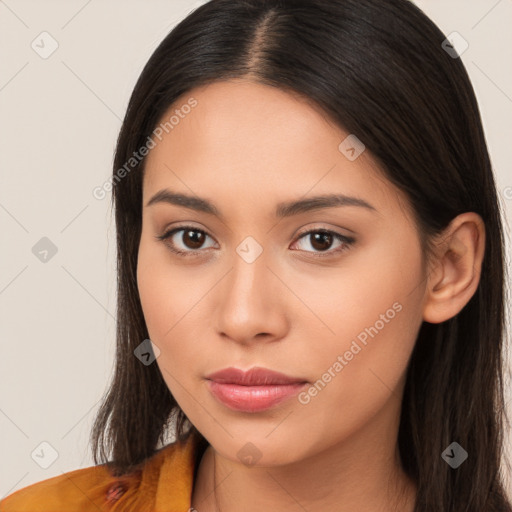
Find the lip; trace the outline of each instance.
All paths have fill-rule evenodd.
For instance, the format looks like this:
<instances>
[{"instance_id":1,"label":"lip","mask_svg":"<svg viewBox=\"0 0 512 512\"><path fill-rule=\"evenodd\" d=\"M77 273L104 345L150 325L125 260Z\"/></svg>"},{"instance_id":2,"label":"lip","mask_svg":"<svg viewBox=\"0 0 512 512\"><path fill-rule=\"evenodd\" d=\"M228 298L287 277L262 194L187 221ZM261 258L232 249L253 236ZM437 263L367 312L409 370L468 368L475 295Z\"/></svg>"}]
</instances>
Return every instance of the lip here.
<instances>
[{"instance_id":1,"label":"lip","mask_svg":"<svg viewBox=\"0 0 512 512\"><path fill-rule=\"evenodd\" d=\"M287 375L260 367L255 367L246 372L236 368L230 367L206 376L210 392L222 403L233 410L248 412L259 412L270 408L294 396L308 383L305 379L287 376Z\"/></svg>"},{"instance_id":2,"label":"lip","mask_svg":"<svg viewBox=\"0 0 512 512\"><path fill-rule=\"evenodd\" d=\"M279 372L260 367L254 367L246 371L233 367L229 367L213 373L206 376L207 379L220 383L241 385L246 386L286 385L307 382L304 378L291 377Z\"/></svg>"}]
</instances>

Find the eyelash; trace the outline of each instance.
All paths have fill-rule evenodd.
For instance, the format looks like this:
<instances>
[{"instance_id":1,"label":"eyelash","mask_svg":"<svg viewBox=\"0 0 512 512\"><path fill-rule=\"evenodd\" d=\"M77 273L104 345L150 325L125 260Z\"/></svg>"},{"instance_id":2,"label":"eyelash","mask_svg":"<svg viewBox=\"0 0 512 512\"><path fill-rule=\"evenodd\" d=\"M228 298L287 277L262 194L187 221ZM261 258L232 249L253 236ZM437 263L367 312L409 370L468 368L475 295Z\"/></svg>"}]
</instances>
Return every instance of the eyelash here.
<instances>
[{"instance_id":1,"label":"eyelash","mask_svg":"<svg viewBox=\"0 0 512 512\"><path fill-rule=\"evenodd\" d=\"M338 249L322 252L301 251L304 252L311 253L312 256L316 258L326 258L344 252L350 248L355 241L354 238L345 236L337 232L321 228L313 229L300 234L296 240L299 240L313 233L317 233L333 235L335 239L343 243ZM166 241L176 233L182 231L189 231L198 232L213 238L205 231L192 226L180 226L168 231L162 235L156 236L155 238L161 241L174 253L184 257L195 257L199 255L200 250L191 250L185 251L177 249Z\"/></svg>"}]
</instances>

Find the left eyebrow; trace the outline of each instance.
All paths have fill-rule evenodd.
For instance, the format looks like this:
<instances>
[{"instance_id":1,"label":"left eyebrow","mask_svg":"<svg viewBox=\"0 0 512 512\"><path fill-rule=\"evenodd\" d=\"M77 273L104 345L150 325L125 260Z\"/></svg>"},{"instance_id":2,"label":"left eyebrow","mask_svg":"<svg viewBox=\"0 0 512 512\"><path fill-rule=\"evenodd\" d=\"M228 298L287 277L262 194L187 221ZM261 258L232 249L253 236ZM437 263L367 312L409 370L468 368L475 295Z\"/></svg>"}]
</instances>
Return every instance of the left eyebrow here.
<instances>
[{"instance_id":1,"label":"left eyebrow","mask_svg":"<svg viewBox=\"0 0 512 512\"><path fill-rule=\"evenodd\" d=\"M376 208L364 200L359 198L354 197L341 194L327 194L294 201L279 203L276 208L276 217L283 218L315 210L335 207L350 206L355 206L365 208L369 210L377 212Z\"/></svg>"},{"instance_id":2,"label":"left eyebrow","mask_svg":"<svg viewBox=\"0 0 512 512\"><path fill-rule=\"evenodd\" d=\"M321 209L346 206L352 206L361 207L372 211L377 212L376 208L366 201L362 199L341 194L327 194L293 201L278 203L275 212L275 216L279 218L283 218ZM180 193L173 192L167 189L163 189L158 192L147 202L146 207L150 206L157 203L166 203L184 207L190 209L217 216L219 218L224 218L215 205L207 199Z\"/></svg>"}]
</instances>

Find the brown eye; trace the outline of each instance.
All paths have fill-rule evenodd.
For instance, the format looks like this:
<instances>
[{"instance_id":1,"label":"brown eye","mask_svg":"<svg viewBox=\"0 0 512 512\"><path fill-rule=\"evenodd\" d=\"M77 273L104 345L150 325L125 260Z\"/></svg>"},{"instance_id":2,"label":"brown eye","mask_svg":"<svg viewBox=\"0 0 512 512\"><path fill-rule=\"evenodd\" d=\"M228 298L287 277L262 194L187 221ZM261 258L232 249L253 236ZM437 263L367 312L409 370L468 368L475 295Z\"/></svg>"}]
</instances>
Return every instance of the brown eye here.
<instances>
[{"instance_id":1,"label":"brown eye","mask_svg":"<svg viewBox=\"0 0 512 512\"><path fill-rule=\"evenodd\" d=\"M182 241L184 245L191 249L199 249L204 242L205 238L205 234L197 230L188 230L183 233L182 237Z\"/></svg>"},{"instance_id":2,"label":"brown eye","mask_svg":"<svg viewBox=\"0 0 512 512\"><path fill-rule=\"evenodd\" d=\"M186 256L192 256L199 255L202 251L204 245L207 238L211 238L207 233L202 230L189 226L185 226L171 230L156 238L163 241L170 250L175 253Z\"/></svg>"},{"instance_id":3,"label":"brown eye","mask_svg":"<svg viewBox=\"0 0 512 512\"><path fill-rule=\"evenodd\" d=\"M310 230L300 235L297 244L300 244L303 240L310 243L308 244L313 250L304 249L304 243L302 250L310 253L316 257L326 257L331 256L346 250L355 242L355 238L348 237L333 231L322 229L318 229L314 230ZM338 242L338 246L333 250L329 250L335 242Z\"/></svg>"},{"instance_id":4,"label":"brown eye","mask_svg":"<svg viewBox=\"0 0 512 512\"><path fill-rule=\"evenodd\" d=\"M333 241L334 237L330 234L323 232L316 233L311 233L309 236L312 241L311 245L317 250L322 251L329 249Z\"/></svg>"}]
</instances>

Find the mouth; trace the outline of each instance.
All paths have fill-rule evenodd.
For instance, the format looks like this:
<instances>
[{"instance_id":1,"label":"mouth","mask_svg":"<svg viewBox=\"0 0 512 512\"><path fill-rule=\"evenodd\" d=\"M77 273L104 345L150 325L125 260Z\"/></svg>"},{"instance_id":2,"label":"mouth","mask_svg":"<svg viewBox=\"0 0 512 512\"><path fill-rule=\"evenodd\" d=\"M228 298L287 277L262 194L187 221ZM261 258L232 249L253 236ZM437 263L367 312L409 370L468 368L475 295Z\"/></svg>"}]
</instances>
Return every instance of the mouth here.
<instances>
[{"instance_id":1,"label":"mouth","mask_svg":"<svg viewBox=\"0 0 512 512\"><path fill-rule=\"evenodd\" d=\"M232 367L211 374L206 377L210 391L216 399L229 408L233 410L245 412L258 412L266 410L279 404L300 392L308 383L305 379L292 377L260 367L256 367L246 372Z\"/></svg>"}]
</instances>

